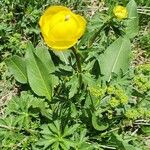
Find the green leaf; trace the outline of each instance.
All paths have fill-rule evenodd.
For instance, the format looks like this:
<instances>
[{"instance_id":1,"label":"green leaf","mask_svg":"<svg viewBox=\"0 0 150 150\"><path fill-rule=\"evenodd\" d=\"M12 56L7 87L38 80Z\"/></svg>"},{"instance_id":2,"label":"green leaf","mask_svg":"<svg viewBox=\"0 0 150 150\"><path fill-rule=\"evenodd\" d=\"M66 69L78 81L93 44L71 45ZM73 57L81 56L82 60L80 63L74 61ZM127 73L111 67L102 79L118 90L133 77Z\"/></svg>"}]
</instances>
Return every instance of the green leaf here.
<instances>
[{"instance_id":1,"label":"green leaf","mask_svg":"<svg viewBox=\"0 0 150 150\"><path fill-rule=\"evenodd\" d=\"M18 129L17 131L18 127L17 129L18 125L17 126L16 121L17 117L11 116L6 116L8 117L0 118L0 141L1 139L0 144L0 149L12 149L12 146L10 145L14 145L18 143L23 140L23 138L26 136L24 135L20 132L19 131Z\"/></svg>"},{"instance_id":2,"label":"green leaf","mask_svg":"<svg viewBox=\"0 0 150 150\"><path fill-rule=\"evenodd\" d=\"M53 88L57 86L59 84L59 80L57 76L52 75L51 73L55 72L56 69L51 57L51 56L47 47L46 46L42 46L38 45L36 48L35 53L38 57L39 59L40 57L40 59L43 63L48 71L49 74L51 74L51 78L53 79L51 83L51 84Z\"/></svg>"},{"instance_id":3,"label":"green leaf","mask_svg":"<svg viewBox=\"0 0 150 150\"><path fill-rule=\"evenodd\" d=\"M55 67L50 55L50 54L47 48L43 46L38 46L35 51L35 53L41 60L47 69L49 73L51 73L55 71Z\"/></svg>"},{"instance_id":4,"label":"green leaf","mask_svg":"<svg viewBox=\"0 0 150 150\"><path fill-rule=\"evenodd\" d=\"M10 71L14 76L17 81L21 83L27 83L27 79L26 66L24 59L20 58L22 57L16 56L12 56L12 57L8 59L5 61L10 70Z\"/></svg>"},{"instance_id":5,"label":"green leaf","mask_svg":"<svg viewBox=\"0 0 150 150\"><path fill-rule=\"evenodd\" d=\"M17 96L13 97L9 103L7 105L7 109L6 107L5 114L8 116L15 115L16 117L15 121L18 123L18 127L21 128L23 127L28 128L30 127L31 120L32 116L34 118L38 117L37 112L33 111L32 110L34 109L30 109L33 103L39 102L40 101L41 103L41 99L38 99L29 94L25 92L22 92L20 96L19 97ZM41 107L42 105L44 110L45 109L43 105L44 105L45 104L41 105ZM43 100L42 102L44 103Z\"/></svg>"},{"instance_id":6,"label":"green leaf","mask_svg":"<svg viewBox=\"0 0 150 150\"><path fill-rule=\"evenodd\" d=\"M53 110L49 109L48 103L43 99L34 99L32 102L32 107L34 108L38 108L40 112L42 115L43 116L44 116L50 119L52 118L52 111Z\"/></svg>"},{"instance_id":7,"label":"green leaf","mask_svg":"<svg viewBox=\"0 0 150 150\"><path fill-rule=\"evenodd\" d=\"M45 124L40 127L42 130L40 133L44 135L51 135L53 133L50 131L49 124Z\"/></svg>"},{"instance_id":8,"label":"green leaf","mask_svg":"<svg viewBox=\"0 0 150 150\"><path fill-rule=\"evenodd\" d=\"M139 30L139 21L137 9L137 5L135 1L133 0L129 0L131 1L127 4L128 16L128 20L126 22L126 26L127 26L125 31L127 36L130 38L132 38L136 36L138 34Z\"/></svg>"},{"instance_id":9,"label":"green leaf","mask_svg":"<svg viewBox=\"0 0 150 150\"><path fill-rule=\"evenodd\" d=\"M144 124L141 128L144 133L145 134L149 136L150 134L150 126L144 126Z\"/></svg>"},{"instance_id":10,"label":"green leaf","mask_svg":"<svg viewBox=\"0 0 150 150\"><path fill-rule=\"evenodd\" d=\"M16 117L11 115L3 118L0 118L0 130L7 130L10 128L6 129L8 128L3 128L3 126L7 127L5 126L9 127L13 127L12 128L16 126L17 125L16 118Z\"/></svg>"},{"instance_id":11,"label":"green leaf","mask_svg":"<svg viewBox=\"0 0 150 150\"><path fill-rule=\"evenodd\" d=\"M66 139L64 138L60 144L61 147L65 150L69 150L70 148L71 147L75 147L75 142L71 141L72 140Z\"/></svg>"},{"instance_id":12,"label":"green leaf","mask_svg":"<svg viewBox=\"0 0 150 150\"><path fill-rule=\"evenodd\" d=\"M34 48L33 47L30 43L28 46L28 47L26 55L26 59L27 73L29 84L31 88L36 94L40 96L44 96L49 100L51 99L52 91L51 82L49 74L47 69L40 59L33 53Z\"/></svg>"},{"instance_id":13,"label":"green leaf","mask_svg":"<svg viewBox=\"0 0 150 150\"><path fill-rule=\"evenodd\" d=\"M71 56L71 52L69 51L53 51L53 53L57 56L58 56L59 59L67 65L69 64L69 57Z\"/></svg>"},{"instance_id":14,"label":"green leaf","mask_svg":"<svg viewBox=\"0 0 150 150\"><path fill-rule=\"evenodd\" d=\"M52 146L52 149L55 150L60 150L59 145L60 143L59 142L55 142Z\"/></svg>"},{"instance_id":15,"label":"green leaf","mask_svg":"<svg viewBox=\"0 0 150 150\"><path fill-rule=\"evenodd\" d=\"M79 45L79 47L83 45L87 45L89 47L92 45L95 40L96 37L99 37L100 33L105 27L105 24L106 26L109 19L110 19L108 15L104 14L101 12L97 11L88 22L86 31L84 35L79 43L78 47Z\"/></svg>"},{"instance_id":16,"label":"green leaf","mask_svg":"<svg viewBox=\"0 0 150 150\"><path fill-rule=\"evenodd\" d=\"M69 128L68 127L65 129L68 129L66 133L68 133L65 136L61 134L62 132L61 126L61 122L59 120L55 120L54 122L50 124L46 124L41 126L42 131L40 132L42 135L42 137L37 144L37 145L44 146L44 148L48 147L52 147L58 149L58 145L59 145L63 148L62 149L66 148L64 149L70 149L70 147L74 147L75 143L71 140L67 138L63 138L66 136L70 135L75 131L78 126L76 125L73 126ZM49 145L48 143L49 140Z\"/></svg>"},{"instance_id":17,"label":"green leaf","mask_svg":"<svg viewBox=\"0 0 150 150\"><path fill-rule=\"evenodd\" d=\"M29 109L32 104L32 102L34 99L33 95L30 95L25 92L21 92L21 94L18 98L18 96L13 97L11 100L7 105L7 107L5 113L8 115L12 114L11 113L15 114L16 112L16 114L27 113L29 112Z\"/></svg>"},{"instance_id":18,"label":"green leaf","mask_svg":"<svg viewBox=\"0 0 150 150\"><path fill-rule=\"evenodd\" d=\"M97 119L99 118L93 113L92 116L92 124L95 129L99 131L103 131L107 129L108 128L108 124Z\"/></svg>"},{"instance_id":19,"label":"green leaf","mask_svg":"<svg viewBox=\"0 0 150 150\"><path fill-rule=\"evenodd\" d=\"M85 85L92 86L94 86L96 81L94 78L95 77L88 72L84 72L86 73L82 74L82 78Z\"/></svg>"},{"instance_id":20,"label":"green leaf","mask_svg":"<svg viewBox=\"0 0 150 150\"><path fill-rule=\"evenodd\" d=\"M61 122L57 120L56 121L55 120L53 124L52 122L49 126L49 129L54 133L58 135L62 133L59 132L61 132L60 128L61 124Z\"/></svg>"},{"instance_id":21,"label":"green leaf","mask_svg":"<svg viewBox=\"0 0 150 150\"><path fill-rule=\"evenodd\" d=\"M123 145L125 149L126 150L132 150L130 149L135 150L141 150L137 148L139 147L136 147L125 142L124 141ZM120 148L122 148L121 146Z\"/></svg>"},{"instance_id":22,"label":"green leaf","mask_svg":"<svg viewBox=\"0 0 150 150\"><path fill-rule=\"evenodd\" d=\"M71 98L78 92L79 84L79 80L76 74L74 75L73 75L71 79L67 84L67 86L70 86L69 97L70 98Z\"/></svg>"},{"instance_id":23,"label":"green leaf","mask_svg":"<svg viewBox=\"0 0 150 150\"><path fill-rule=\"evenodd\" d=\"M38 140L38 143L37 141L36 145L41 146L43 146L43 150L48 149L46 148L50 147L51 144L55 143L55 139L54 139L50 137L48 138L50 139L42 139Z\"/></svg>"},{"instance_id":24,"label":"green leaf","mask_svg":"<svg viewBox=\"0 0 150 150\"><path fill-rule=\"evenodd\" d=\"M23 113L21 114L16 117L16 121L18 124L20 129L23 128L23 127L28 129L30 127L31 119L28 113Z\"/></svg>"},{"instance_id":25,"label":"green leaf","mask_svg":"<svg viewBox=\"0 0 150 150\"><path fill-rule=\"evenodd\" d=\"M114 142L118 149L125 150L138 150L137 147L134 146L128 143L131 143L132 139L131 140L128 136L128 138L122 136L124 135L119 135L115 133L112 133L112 141Z\"/></svg>"},{"instance_id":26,"label":"green leaf","mask_svg":"<svg viewBox=\"0 0 150 150\"><path fill-rule=\"evenodd\" d=\"M89 143L85 143L81 144L81 146L76 150L94 150L94 146L93 146ZM101 149L99 148L99 150L103 150Z\"/></svg>"},{"instance_id":27,"label":"green leaf","mask_svg":"<svg viewBox=\"0 0 150 150\"><path fill-rule=\"evenodd\" d=\"M99 57L101 73L104 75L103 79L107 81L111 81L110 80L112 76L112 73L120 74L119 73L121 70L124 72L126 72L127 71L129 67L130 53L131 49L131 45L129 39L126 37L120 37L108 47L104 53Z\"/></svg>"},{"instance_id":28,"label":"green leaf","mask_svg":"<svg viewBox=\"0 0 150 150\"><path fill-rule=\"evenodd\" d=\"M76 124L68 128L67 126L65 127L63 137L64 137L68 136L72 134L76 131L79 126L79 124Z\"/></svg>"}]
</instances>

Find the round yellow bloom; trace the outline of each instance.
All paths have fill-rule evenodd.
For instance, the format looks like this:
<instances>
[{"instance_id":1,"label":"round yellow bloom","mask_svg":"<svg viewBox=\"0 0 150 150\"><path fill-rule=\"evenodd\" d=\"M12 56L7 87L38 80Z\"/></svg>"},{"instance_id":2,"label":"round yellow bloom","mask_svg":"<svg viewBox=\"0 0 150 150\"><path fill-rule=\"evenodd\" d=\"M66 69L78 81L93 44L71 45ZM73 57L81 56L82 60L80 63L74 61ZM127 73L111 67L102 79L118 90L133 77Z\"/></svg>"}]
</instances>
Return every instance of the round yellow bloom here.
<instances>
[{"instance_id":1,"label":"round yellow bloom","mask_svg":"<svg viewBox=\"0 0 150 150\"><path fill-rule=\"evenodd\" d=\"M62 6L52 6L48 8L41 17L39 23L44 40L48 46L55 50L64 50L69 48L76 44L78 40L83 34L85 30L86 26L86 21L83 17L72 12L71 11L71 10L66 7Z\"/></svg>"},{"instance_id":2,"label":"round yellow bloom","mask_svg":"<svg viewBox=\"0 0 150 150\"><path fill-rule=\"evenodd\" d=\"M121 20L122 19L124 19L128 17L128 12L126 8L127 7L124 7L119 5L115 7L114 6L113 12L116 17Z\"/></svg>"}]
</instances>

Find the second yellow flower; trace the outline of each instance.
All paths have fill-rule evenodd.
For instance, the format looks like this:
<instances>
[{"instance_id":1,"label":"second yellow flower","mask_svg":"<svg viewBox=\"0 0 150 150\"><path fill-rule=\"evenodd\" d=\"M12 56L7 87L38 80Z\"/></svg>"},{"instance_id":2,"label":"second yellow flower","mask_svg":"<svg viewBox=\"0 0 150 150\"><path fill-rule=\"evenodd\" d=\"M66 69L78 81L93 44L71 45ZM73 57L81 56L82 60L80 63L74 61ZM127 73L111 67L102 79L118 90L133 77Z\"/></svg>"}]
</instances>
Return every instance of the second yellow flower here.
<instances>
[{"instance_id":1,"label":"second yellow flower","mask_svg":"<svg viewBox=\"0 0 150 150\"><path fill-rule=\"evenodd\" d=\"M128 17L128 13L127 8L119 5L117 6L115 6L113 10L114 15L119 19L122 20L120 19L124 19Z\"/></svg>"}]
</instances>

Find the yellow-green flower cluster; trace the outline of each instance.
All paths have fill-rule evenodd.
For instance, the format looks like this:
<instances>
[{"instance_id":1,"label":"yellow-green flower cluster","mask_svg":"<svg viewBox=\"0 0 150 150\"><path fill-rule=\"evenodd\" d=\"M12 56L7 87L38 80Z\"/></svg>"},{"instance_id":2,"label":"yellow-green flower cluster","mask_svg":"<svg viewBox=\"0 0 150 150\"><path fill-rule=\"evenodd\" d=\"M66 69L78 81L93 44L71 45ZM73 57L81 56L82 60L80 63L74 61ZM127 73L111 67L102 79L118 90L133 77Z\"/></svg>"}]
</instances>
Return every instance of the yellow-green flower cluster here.
<instances>
[{"instance_id":1,"label":"yellow-green flower cluster","mask_svg":"<svg viewBox=\"0 0 150 150\"><path fill-rule=\"evenodd\" d=\"M126 104L128 103L128 97L125 92L120 86L116 86L110 85L107 89L107 95L108 93L111 97L110 102L109 100L109 104L112 106L110 107L116 107L121 104L125 105Z\"/></svg>"},{"instance_id":2,"label":"yellow-green flower cluster","mask_svg":"<svg viewBox=\"0 0 150 150\"><path fill-rule=\"evenodd\" d=\"M145 75L150 75L150 64L144 64L137 67L137 72L142 73Z\"/></svg>"},{"instance_id":3,"label":"yellow-green flower cluster","mask_svg":"<svg viewBox=\"0 0 150 150\"><path fill-rule=\"evenodd\" d=\"M111 85L106 88L104 87L103 89L101 86L97 86L89 88L91 95L92 95L97 98L101 98L105 96L105 95L110 96L110 98L108 102L110 106L114 108L119 106L120 105L124 105L128 104L128 99L129 99L127 95L123 89L118 85Z\"/></svg>"},{"instance_id":4,"label":"yellow-green flower cluster","mask_svg":"<svg viewBox=\"0 0 150 150\"><path fill-rule=\"evenodd\" d=\"M138 113L137 109L131 108L132 109L128 109L125 114L125 116L129 119L136 120L139 116L139 111Z\"/></svg>"},{"instance_id":5,"label":"yellow-green flower cluster","mask_svg":"<svg viewBox=\"0 0 150 150\"><path fill-rule=\"evenodd\" d=\"M107 88L103 88L99 86L97 86L89 88L91 94L96 97L98 98L99 97L103 97L105 95L106 89Z\"/></svg>"},{"instance_id":6,"label":"yellow-green flower cluster","mask_svg":"<svg viewBox=\"0 0 150 150\"><path fill-rule=\"evenodd\" d=\"M150 82L148 78L148 76L140 75L136 75L133 80L133 83L137 90L141 92L142 93L144 93L150 90Z\"/></svg>"},{"instance_id":7,"label":"yellow-green flower cluster","mask_svg":"<svg viewBox=\"0 0 150 150\"><path fill-rule=\"evenodd\" d=\"M134 86L138 91L142 93L146 93L146 92L150 91L150 64L143 64L145 65L141 65L136 68L135 73L135 77L133 78L133 82Z\"/></svg>"},{"instance_id":8,"label":"yellow-green flower cluster","mask_svg":"<svg viewBox=\"0 0 150 150\"><path fill-rule=\"evenodd\" d=\"M117 107L120 103L120 101L114 97L112 97L109 101L110 106L114 108Z\"/></svg>"},{"instance_id":9,"label":"yellow-green flower cluster","mask_svg":"<svg viewBox=\"0 0 150 150\"><path fill-rule=\"evenodd\" d=\"M139 118L150 119L150 110L147 109L143 107L138 107L140 108L132 108L128 109L125 113L125 115L128 119L135 120Z\"/></svg>"},{"instance_id":10,"label":"yellow-green flower cluster","mask_svg":"<svg viewBox=\"0 0 150 150\"><path fill-rule=\"evenodd\" d=\"M115 87L111 85L107 88L107 93L110 95L115 93Z\"/></svg>"}]
</instances>

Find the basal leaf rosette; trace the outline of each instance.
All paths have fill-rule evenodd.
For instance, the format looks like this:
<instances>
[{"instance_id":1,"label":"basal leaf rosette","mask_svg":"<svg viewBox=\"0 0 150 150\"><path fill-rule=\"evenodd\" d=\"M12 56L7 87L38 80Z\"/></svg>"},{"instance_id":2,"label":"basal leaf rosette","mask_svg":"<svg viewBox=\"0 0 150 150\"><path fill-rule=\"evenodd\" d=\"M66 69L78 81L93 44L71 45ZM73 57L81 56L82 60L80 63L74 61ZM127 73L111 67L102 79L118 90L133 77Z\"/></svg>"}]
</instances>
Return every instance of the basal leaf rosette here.
<instances>
[{"instance_id":1,"label":"basal leaf rosette","mask_svg":"<svg viewBox=\"0 0 150 150\"><path fill-rule=\"evenodd\" d=\"M114 7L113 11L114 15L118 18L117 19L121 20L124 19L128 17L128 13L127 8L119 5L118 5Z\"/></svg>"},{"instance_id":2,"label":"basal leaf rosette","mask_svg":"<svg viewBox=\"0 0 150 150\"><path fill-rule=\"evenodd\" d=\"M50 6L44 13L41 17L39 23L41 30L42 35L46 44L51 48L54 50L65 50L71 47L76 44L78 40L83 34L85 30L86 26L86 21L83 17L72 12L69 8L62 6Z\"/></svg>"}]
</instances>

